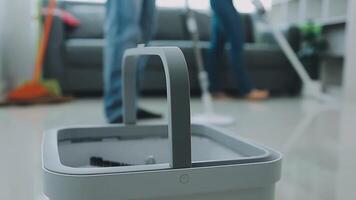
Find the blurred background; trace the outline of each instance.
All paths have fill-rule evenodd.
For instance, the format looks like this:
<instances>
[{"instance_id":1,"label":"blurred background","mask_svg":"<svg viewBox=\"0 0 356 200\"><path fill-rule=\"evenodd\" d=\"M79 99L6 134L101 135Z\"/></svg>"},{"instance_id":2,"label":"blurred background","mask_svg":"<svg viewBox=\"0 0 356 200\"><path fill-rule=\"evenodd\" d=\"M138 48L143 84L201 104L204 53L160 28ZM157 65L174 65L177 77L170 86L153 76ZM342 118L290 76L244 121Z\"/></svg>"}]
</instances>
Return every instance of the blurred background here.
<instances>
[{"instance_id":1,"label":"blurred background","mask_svg":"<svg viewBox=\"0 0 356 200\"><path fill-rule=\"evenodd\" d=\"M348 0L263 0L266 10L273 10L271 14L274 24L284 32L293 49L297 52L311 76L322 81L324 89L336 86L341 86L343 66L345 51L345 30L347 18ZM70 13L82 24L75 28L63 23L60 18L56 17L53 29L55 30L50 40L45 61L44 74L45 78L56 78L61 84L62 88L66 94L83 95L93 94L100 95L102 91L102 82L101 77L103 40L104 6L105 0L75 0L71 1L58 1L59 8ZM27 1L15 0L10 2L1 1L1 61L2 65L1 74L1 94L16 87L31 77L38 45L39 31L42 25L39 15L40 3L34 0ZM246 53L245 58L252 78L258 87L270 89L272 93L286 95L294 95L299 93L300 83L290 67L285 67L289 63L279 50L269 29L259 20L253 14L256 10L250 1L234 1L237 9L244 14L244 22L246 42ZM157 34L151 45L170 45L174 44L182 48L190 66L190 71L193 75L196 70L190 37L184 21L185 0L179 0L171 1L157 0L159 10ZM201 37L201 44L204 54L209 45L210 35L210 8L209 1L202 0L190 1L190 7L196 10ZM163 91L163 80L150 81L155 74L154 60L145 71L143 83L143 93L159 93ZM266 54L277 59L261 64L258 60ZM192 91L197 92L198 88L196 76L192 76ZM229 77L225 87L230 90L234 80ZM88 60L78 54L90 55ZM308 33L307 24L312 26ZM176 22L168 24L169 20ZM314 34L312 28L317 29ZM82 78L79 83L78 76ZM271 80L277 81L271 84Z\"/></svg>"},{"instance_id":2,"label":"blurred background","mask_svg":"<svg viewBox=\"0 0 356 200\"><path fill-rule=\"evenodd\" d=\"M262 0L263 4L270 16L273 24L284 36L304 66L309 76L320 84L322 93L327 99L319 99L303 95L303 84L290 62L276 41L269 26L257 16L255 7L249 0L234 0L235 7L242 15L245 39L244 56L248 73L257 87L268 89L271 93L271 98L265 101L257 102L246 101L241 98L223 101L214 101L215 110L222 114L233 117L236 121L225 128L232 130L237 135L251 139L281 152L284 156L282 178L277 186L276 200L343 200L356 199L356 191L354 187L356 161L353 155L356 150L355 124L356 120L356 38L356 0ZM76 126L107 125L103 110L103 54L104 40L105 0L59 0L44 59L43 78L57 80L65 97L70 97L69 102L61 104L47 104L30 106L6 104L7 93L32 78L47 4L46 0L0 0L0 180L0 199L29 200L36 199L44 199L41 163L41 144L44 132L49 129L67 126ZM186 24L185 0L157 0L158 11L156 35L149 45L156 46L177 46L182 49L187 61L191 86L191 108L193 115L205 111L199 97L201 93L198 78L198 71L193 43ZM155 58L150 58L143 72L140 86L143 97L140 101L140 105L153 111L162 113L166 121L165 79L159 61ZM199 45L205 58L209 48L211 36L211 12L209 0L190 0L189 5L194 11L198 26L200 37ZM223 89L232 95L236 95L237 82L231 75L227 52L230 46L226 45L224 56L220 69Z\"/></svg>"}]
</instances>

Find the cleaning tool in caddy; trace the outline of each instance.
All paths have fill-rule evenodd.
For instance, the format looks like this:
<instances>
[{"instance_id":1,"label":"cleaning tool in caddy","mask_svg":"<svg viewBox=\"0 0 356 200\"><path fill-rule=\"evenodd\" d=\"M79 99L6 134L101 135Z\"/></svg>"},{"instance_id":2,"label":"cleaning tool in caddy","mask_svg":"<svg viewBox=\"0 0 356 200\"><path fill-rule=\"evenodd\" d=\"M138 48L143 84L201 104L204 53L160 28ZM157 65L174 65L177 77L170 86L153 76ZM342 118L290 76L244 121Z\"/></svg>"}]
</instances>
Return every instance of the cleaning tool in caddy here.
<instances>
[{"instance_id":1,"label":"cleaning tool in caddy","mask_svg":"<svg viewBox=\"0 0 356 200\"><path fill-rule=\"evenodd\" d=\"M193 10L189 6L189 2L190 1L186 0L185 4L186 6L186 21L187 27L192 39L194 52L198 69L198 78L202 94L201 98L203 103L203 107L204 109L203 113L193 116L192 121L198 123L202 123L218 125L229 125L234 123L235 119L230 116L222 115L215 113L211 94L209 90L209 81L207 73L204 67L202 52L199 46L200 37L196 18Z\"/></svg>"}]
</instances>

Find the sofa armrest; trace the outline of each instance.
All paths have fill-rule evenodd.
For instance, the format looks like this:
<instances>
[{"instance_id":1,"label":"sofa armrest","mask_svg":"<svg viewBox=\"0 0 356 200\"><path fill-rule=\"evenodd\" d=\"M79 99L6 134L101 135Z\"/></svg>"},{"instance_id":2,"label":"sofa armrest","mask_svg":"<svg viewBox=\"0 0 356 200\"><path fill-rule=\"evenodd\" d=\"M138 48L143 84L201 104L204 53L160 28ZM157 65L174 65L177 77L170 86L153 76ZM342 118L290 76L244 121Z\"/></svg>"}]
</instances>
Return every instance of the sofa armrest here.
<instances>
[{"instance_id":1,"label":"sofa armrest","mask_svg":"<svg viewBox=\"0 0 356 200\"><path fill-rule=\"evenodd\" d=\"M44 70L43 74L44 78L49 79L57 79L60 83L61 85L65 84L65 78L63 72L64 65L63 62L63 57L62 59L65 36L65 27L60 17L56 16L55 16L53 20L53 24L51 30L47 48L45 58L43 69Z\"/></svg>"},{"instance_id":2,"label":"sofa armrest","mask_svg":"<svg viewBox=\"0 0 356 200\"><path fill-rule=\"evenodd\" d=\"M273 92L286 91L290 94L299 94L301 87L301 83L300 79L287 58L281 49L277 45L261 44L254 44L250 45L245 45L245 61L247 69L251 72L252 78L257 87L267 88Z\"/></svg>"}]
</instances>

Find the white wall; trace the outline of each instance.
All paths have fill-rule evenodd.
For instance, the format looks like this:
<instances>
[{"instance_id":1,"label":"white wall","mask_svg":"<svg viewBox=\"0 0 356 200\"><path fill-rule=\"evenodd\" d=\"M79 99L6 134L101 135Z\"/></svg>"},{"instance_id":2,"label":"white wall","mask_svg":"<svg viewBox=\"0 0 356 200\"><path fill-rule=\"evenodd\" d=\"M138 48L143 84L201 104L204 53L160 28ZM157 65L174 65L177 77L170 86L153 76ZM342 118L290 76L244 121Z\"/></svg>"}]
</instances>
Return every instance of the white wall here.
<instances>
[{"instance_id":1,"label":"white wall","mask_svg":"<svg viewBox=\"0 0 356 200\"><path fill-rule=\"evenodd\" d=\"M3 30L4 24L4 14L5 0L0 0L0 100L4 97L5 89L4 73L3 66L4 68L3 61L3 46L4 48L3 42L3 38L4 28Z\"/></svg>"},{"instance_id":2,"label":"white wall","mask_svg":"<svg viewBox=\"0 0 356 200\"><path fill-rule=\"evenodd\" d=\"M345 99L347 102L351 102L356 104L356 77L355 79L356 73L356 39L356 12L354 12L353 8L356 8L356 0L351 0L353 1L349 1L349 12L347 28L347 47L345 67L344 76L344 91Z\"/></svg>"},{"instance_id":3,"label":"white wall","mask_svg":"<svg viewBox=\"0 0 356 200\"><path fill-rule=\"evenodd\" d=\"M4 29L3 31L4 21L4 12L5 0L0 0L0 77L2 77L2 70L3 62L2 64L3 58L2 60L3 46L3 35Z\"/></svg>"},{"instance_id":4,"label":"white wall","mask_svg":"<svg viewBox=\"0 0 356 200\"><path fill-rule=\"evenodd\" d=\"M6 1L5 5L0 7L4 8L3 16L4 23L2 24L3 32L3 61L8 87L12 88L31 78L33 70L37 39L37 21L36 23L34 12L36 4L36 0L0 0L1 1Z\"/></svg>"}]
</instances>

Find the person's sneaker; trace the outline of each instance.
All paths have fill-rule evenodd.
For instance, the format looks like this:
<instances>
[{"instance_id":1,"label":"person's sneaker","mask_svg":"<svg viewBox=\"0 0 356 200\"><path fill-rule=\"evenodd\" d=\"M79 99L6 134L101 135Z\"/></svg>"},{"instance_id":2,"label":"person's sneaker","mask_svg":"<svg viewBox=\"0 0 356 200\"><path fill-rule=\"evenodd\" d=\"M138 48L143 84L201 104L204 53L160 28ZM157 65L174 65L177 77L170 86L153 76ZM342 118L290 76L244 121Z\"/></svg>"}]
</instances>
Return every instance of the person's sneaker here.
<instances>
[{"instance_id":1,"label":"person's sneaker","mask_svg":"<svg viewBox=\"0 0 356 200\"><path fill-rule=\"evenodd\" d=\"M268 99L270 96L270 95L269 91L265 90L263 90L253 89L251 92L244 96L245 99L253 101L256 101Z\"/></svg>"},{"instance_id":2,"label":"person's sneaker","mask_svg":"<svg viewBox=\"0 0 356 200\"><path fill-rule=\"evenodd\" d=\"M215 92L211 94L214 100L231 100L235 98L223 92Z\"/></svg>"},{"instance_id":3,"label":"person's sneaker","mask_svg":"<svg viewBox=\"0 0 356 200\"><path fill-rule=\"evenodd\" d=\"M162 118L162 115L160 114L155 113L142 109L143 108L138 108L137 115L137 119L140 120L155 119ZM119 123L123 123L123 118L122 116L117 119L109 123L114 124Z\"/></svg>"}]
</instances>

